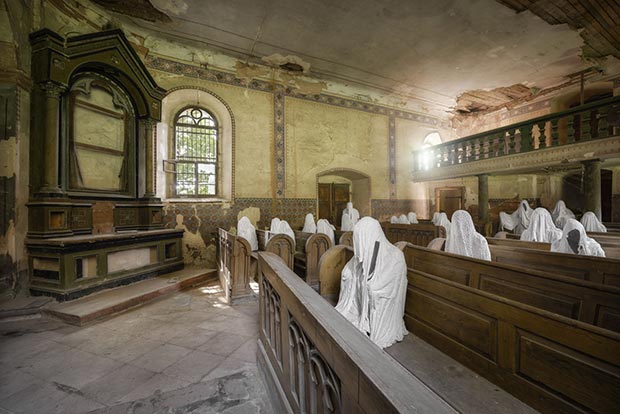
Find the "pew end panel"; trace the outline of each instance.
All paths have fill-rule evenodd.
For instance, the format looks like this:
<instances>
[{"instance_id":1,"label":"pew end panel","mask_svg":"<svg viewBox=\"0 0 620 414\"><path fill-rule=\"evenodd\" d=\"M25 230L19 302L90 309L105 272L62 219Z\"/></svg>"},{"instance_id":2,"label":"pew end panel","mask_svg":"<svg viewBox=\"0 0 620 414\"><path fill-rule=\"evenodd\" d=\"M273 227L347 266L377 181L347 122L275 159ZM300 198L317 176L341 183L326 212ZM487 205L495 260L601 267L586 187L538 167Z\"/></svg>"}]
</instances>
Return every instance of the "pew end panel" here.
<instances>
[{"instance_id":1,"label":"pew end panel","mask_svg":"<svg viewBox=\"0 0 620 414\"><path fill-rule=\"evenodd\" d=\"M344 231L341 236L340 234L339 240L339 244L347 246L353 248L353 232L351 231Z\"/></svg>"},{"instance_id":2,"label":"pew end panel","mask_svg":"<svg viewBox=\"0 0 620 414\"><path fill-rule=\"evenodd\" d=\"M230 305L242 300L254 297L254 293L250 286L250 281L253 277L252 270L256 268L252 266L252 251L248 241L242 238L234 236L225 230L220 228L218 231L219 256L218 265L218 276L227 301Z\"/></svg>"},{"instance_id":3,"label":"pew end panel","mask_svg":"<svg viewBox=\"0 0 620 414\"><path fill-rule=\"evenodd\" d=\"M336 303L339 297L342 271L345 265L353 257L354 253L351 247L343 245L338 245L333 247L323 254L319 262L320 295L335 303Z\"/></svg>"},{"instance_id":4,"label":"pew end panel","mask_svg":"<svg viewBox=\"0 0 620 414\"><path fill-rule=\"evenodd\" d=\"M323 254L332 247L332 241L327 235L320 233L315 233L308 238L305 245L306 263L306 283L311 286L314 290L318 292L320 288L319 267L319 262Z\"/></svg>"}]
</instances>

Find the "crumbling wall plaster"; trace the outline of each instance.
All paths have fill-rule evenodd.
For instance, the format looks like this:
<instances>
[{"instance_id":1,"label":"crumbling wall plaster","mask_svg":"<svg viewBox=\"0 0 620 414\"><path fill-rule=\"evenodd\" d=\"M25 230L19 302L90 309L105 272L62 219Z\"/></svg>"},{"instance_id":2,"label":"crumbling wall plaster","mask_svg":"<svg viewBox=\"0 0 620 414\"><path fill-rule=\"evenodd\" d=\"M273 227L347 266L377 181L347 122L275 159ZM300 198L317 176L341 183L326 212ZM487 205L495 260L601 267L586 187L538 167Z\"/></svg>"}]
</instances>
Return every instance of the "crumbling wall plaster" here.
<instances>
[{"instance_id":1,"label":"crumbling wall plaster","mask_svg":"<svg viewBox=\"0 0 620 414\"><path fill-rule=\"evenodd\" d=\"M388 198L388 120L387 116L346 109L287 97L285 101L286 161L286 197L303 198L316 198L316 175L323 171L336 168L347 168L354 169L370 176L372 181L372 198Z\"/></svg>"}]
</instances>

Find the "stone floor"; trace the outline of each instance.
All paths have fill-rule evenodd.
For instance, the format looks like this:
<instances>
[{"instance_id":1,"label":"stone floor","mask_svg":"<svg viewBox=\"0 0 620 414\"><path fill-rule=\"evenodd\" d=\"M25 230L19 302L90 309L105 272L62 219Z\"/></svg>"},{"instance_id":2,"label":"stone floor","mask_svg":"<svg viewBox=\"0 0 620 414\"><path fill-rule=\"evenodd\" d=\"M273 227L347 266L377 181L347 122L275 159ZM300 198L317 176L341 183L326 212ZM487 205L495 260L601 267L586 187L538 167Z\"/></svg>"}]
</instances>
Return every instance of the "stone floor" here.
<instances>
[{"instance_id":1,"label":"stone floor","mask_svg":"<svg viewBox=\"0 0 620 414\"><path fill-rule=\"evenodd\" d=\"M25 319L9 322L0 322L0 413L136 413L272 413L256 365L258 307L256 302L231 307L223 303L219 285L207 285L173 295L86 327L77 327L47 318Z\"/></svg>"}]
</instances>

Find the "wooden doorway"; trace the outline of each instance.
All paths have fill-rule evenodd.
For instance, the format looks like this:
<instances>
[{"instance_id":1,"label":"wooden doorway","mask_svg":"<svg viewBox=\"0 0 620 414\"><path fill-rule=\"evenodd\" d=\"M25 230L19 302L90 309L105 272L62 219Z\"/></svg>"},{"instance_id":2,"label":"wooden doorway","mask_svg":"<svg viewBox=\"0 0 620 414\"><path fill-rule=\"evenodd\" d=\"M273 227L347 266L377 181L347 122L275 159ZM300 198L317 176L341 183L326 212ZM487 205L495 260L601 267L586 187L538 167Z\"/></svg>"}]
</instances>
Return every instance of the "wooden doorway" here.
<instances>
[{"instance_id":1,"label":"wooden doorway","mask_svg":"<svg viewBox=\"0 0 620 414\"><path fill-rule=\"evenodd\" d=\"M444 188L435 188L436 210L439 211L444 211L450 220L453 213L456 211L464 208L464 199L465 187L444 187Z\"/></svg>"},{"instance_id":2,"label":"wooden doorway","mask_svg":"<svg viewBox=\"0 0 620 414\"><path fill-rule=\"evenodd\" d=\"M350 188L349 184L333 183L319 183L319 219L325 219L339 227L341 226L341 217L342 211L346 208L346 204L350 201Z\"/></svg>"}]
</instances>

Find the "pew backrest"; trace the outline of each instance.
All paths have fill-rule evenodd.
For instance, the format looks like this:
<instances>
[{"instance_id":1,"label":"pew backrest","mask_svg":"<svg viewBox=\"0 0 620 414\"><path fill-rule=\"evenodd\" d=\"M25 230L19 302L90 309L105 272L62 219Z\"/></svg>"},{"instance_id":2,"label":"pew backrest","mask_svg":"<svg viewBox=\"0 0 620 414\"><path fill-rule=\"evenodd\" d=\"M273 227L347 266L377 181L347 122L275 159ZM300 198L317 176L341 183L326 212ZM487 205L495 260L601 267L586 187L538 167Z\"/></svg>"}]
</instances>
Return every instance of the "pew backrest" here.
<instances>
[{"instance_id":1,"label":"pew backrest","mask_svg":"<svg viewBox=\"0 0 620 414\"><path fill-rule=\"evenodd\" d=\"M540 270L601 284L620 287L620 259L604 257L584 256L514 247L494 245L489 244L493 262L515 265L529 269Z\"/></svg>"},{"instance_id":2,"label":"pew backrest","mask_svg":"<svg viewBox=\"0 0 620 414\"><path fill-rule=\"evenodd\" d=\"M387 239L393 244L394 244L400 241L405 241L415 245L423 246L427 246L430 241L439 237L445 237L445 229L441 226L436 226L432 224L394 224L387 222L382 222L381 225Z\"/></svg>"},{"instance_id":3,"label":"pew backrest","mask_svg":"<svg viewBox=\"0 0 620 414\"><path fill-rule=\"evenodd\" d=\"M323 296L337 299L339 295L342 270L346 264L353 257L354 253L352 247L340 244L331 248L322 255L319 264L319 272L320 288L319 293Z\"/></svg>"},{"instance_id":4,"label":"pew backrest","mask_svg":"<svg viewBox=\"0 0 620 414\"><path fill-rule=\"evenodd\" d=\"M528 241L524 241L513 239L506 238L488 237L487 241L489 245L507 246L525 248L532 249L536 250L549 251L551 244L549 243L545 243Z\"/></svg>"},{"instance_id":5,"label":"pew backrest","mask_svg":"<svg viewBox=\"0 0 620 414\"><path fill-rule=\"evenodd\" d=\"M351 231L344 231L346 232L342 232L342 233L338 239L338 244L348 246L352 248L353 246L353 232Z\"/></svg>"},{"instance_id":6,"label":"pew backrest","mask_svg":"<svg viewBox=\"0 0 620 414\"><path fill-rule=\"evenodd\" d=\"M247 297L252 296L253 292L249 284L252 277L251 270L251 259L252 251L248 241L240 237L235 236L223 229L218 228L218 252L219 256L218 265L218 274L222 288L228 303L233 303L238 300Z\"/></svg>"},{"instance_id":7,"label":"pew backrest","mask_svg":"<svg viewBox=\"0 0 620 414\"><path fill-rule=\"evenodd\" d=\"M326 235L322 233L306 233L299 231L295 231L296 244L295 263L295 269L301 276L305 277L306 283L318 291L320 282L319 279L319 262L321 257L326 251L332 247L331 239Z\"/></svg>"},{"instance_id":8,"label":"pew backrest","mask_svg":"<svg viewBox=\"0 0 620 414\"><path fill-rule=\"evenodd\" d=\"M459 255L409 245L404 250L406 262L412 269L434 275L454 282L561 315L603 328L620 332L620 288L593 283L573 278L527 268L485 261Z\"/></svg>"}]
</instances>

